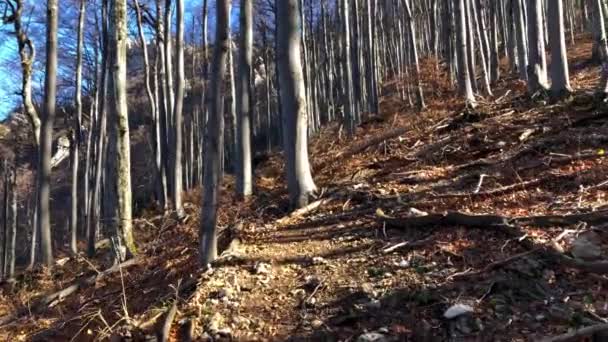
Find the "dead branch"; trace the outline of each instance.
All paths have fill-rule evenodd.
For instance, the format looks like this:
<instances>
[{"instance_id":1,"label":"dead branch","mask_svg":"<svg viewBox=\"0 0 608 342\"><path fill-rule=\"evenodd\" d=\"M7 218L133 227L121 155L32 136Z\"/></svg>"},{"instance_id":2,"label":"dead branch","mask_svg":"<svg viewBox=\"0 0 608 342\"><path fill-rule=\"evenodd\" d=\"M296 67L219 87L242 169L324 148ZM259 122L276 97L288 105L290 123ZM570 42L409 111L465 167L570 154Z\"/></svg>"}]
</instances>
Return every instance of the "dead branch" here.
<instances>
[{"instance_id":1,"label":"dead branch","mask_svg":"<svg viewBox=\"0 0 608 342\"><path fill-rule=\"evenodd\" d=\"M489 264L481 270L476 271L472 272L461 273L455 274L447 278L454 279L469 278L479 276L495 269L503 266L513 261L529 255L541 250L541 248L537 248L530 250L508 257L501 260L496 261Z\"/></svg>"},{"instance_id":2,"label":"dead branch","mask_svg":"<svg viewBox=\"0 0 608 342\"><path fill-rule=\"evenodd\" d=\"M608 324L603 323L595 325L576 330L565 334L553 337L546 338L540 341L543 342L573 342L590 339L591 340L596 340L594 337L597 334L603 334L608 332ZM600 338L596 339L599 340L603 340Z\"/></svg>"},{"instance_id":3,"label":"dead branch","mask_svg":"<svg viewBox=\"0 0 608 342\"><path fill-rule=\"evenodd\" d=\"M176 314L177 314L178 302L177 297L171 307L168 311L163 324L162 328L160 332L160 336L159 341L164 342L168 341L170 335L171 327L175 318Z\"/></svg>"},{"instance_id":4,"label":"dead branch","mask_svg":"<svg viewBox=\"0 0 608 342\"><path fill-rule=\"evenodd\" d=\"M329 198L321 199L311 203L306 206L301 208L294 211L288 215L281 218L276 221L277 224L281 225L293 219L298 218L307 214L330 202L334 198Z\"/></svg>"},{"instance_id":5,"label":"dead branch","mask_svg":"<svg viewBox=\"0 0 608 342\"><path fill-rule=\"evenodd\" d=\"M378 136L373 137L368 140L358 144L351 148L343 152L338 154L337 158L341 159L343 158L347 158L364 151L368 148L379 144L387 140L395 138L405 133L409 130L405 128L397 128L387 132L386 132Z\"/></svg>"},{"instance_id":6,"label":"dead branch","mask_svg":"<svg viewBox=\"0 0 608 342\"><path fill-rule=\"evenodd\" d=\"M131 259L120 264L115 265L100 273L82 279L64 289L43 297L37 301L38 302L29 308L23 308L14 313L0 317L0 326L3 326L12 322L24 315L30 313L37 313L41 312L47 308L56 305L71 295L82 289L92 286L98 281L111 274L117 272L123 268L130 267L139 263L139 259Z\"/></svg>"}]
</instances>

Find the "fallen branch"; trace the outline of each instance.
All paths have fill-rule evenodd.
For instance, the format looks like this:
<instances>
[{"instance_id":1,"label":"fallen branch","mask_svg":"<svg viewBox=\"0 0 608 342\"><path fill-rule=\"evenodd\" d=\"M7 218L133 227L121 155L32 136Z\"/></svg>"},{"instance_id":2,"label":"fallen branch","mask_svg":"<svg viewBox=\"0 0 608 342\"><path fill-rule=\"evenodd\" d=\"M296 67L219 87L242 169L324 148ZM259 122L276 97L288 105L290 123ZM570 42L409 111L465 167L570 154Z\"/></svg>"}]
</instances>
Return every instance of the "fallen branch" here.
<instances>
[{"instance_id":1,"label":"fallen branch","mask_svg":"<svg viewBox=\"0 0 608 342\"><path fill-rule=\"evenodd\" d=\"M576 330L565 334L553 337L549 337L541 340L541 342L574 342L589 338L591 340L597 340L593 337L599 333L608 333L608 324L603 323L595 325ZM597 341L602 340L602 338L598 338Z\"/></svg>"},{"instance_id":2,"label":"fallen branch","mask_svg":"<svg viewBox=\"0 0 608 342\"><path fill-rule=\"evenodd\" d=\"M458 273L448 277L448 279L454 279L469 278L479 276L495 269L503 266L513 261L529 255L541 250L541 248L536 248L531 250L527 251L508 257L504 259L493 262L489 264L481 270L476 271L472 272Z\"/></svg>"},{"instance_id":3,"label":"fallen branch","mask_svg":"<svg viewBox=\"0 0 608 342\"><path fill-rule=\"evenodd\" d=\"M433 241L433 237L431 236L429 237L415 241L407 241L399 243L390 247L388 247L382 250L383 253L389 253L393 252L397 250L413 248L423 246Z\"/></svg>"},{"instance_id":4,"label":"fallen branch","mask_svg":"<svg viewBox=\"0 0 608 342\"><path fill-rule=\"evenodd\" d=\"M405 133L409 130L405 128L398 128L387 132L363 142L358 144L351 148L343 152L338 154L337 158L347 158L356 154L360 153L364 151L368 148L379 144L387 140L395 138Z\"/></svg>"},{"instance_id":5,"label":"fallen branch","mask_svg":"<svg viewBox=\"0 0 608 342\"><path fill-rule=\"evenodd\" d=\"M164 342L168 341L170 335L171 327L175 318L175 317L177 313L178 303L177 297L170 309L168 311L163 324L162 328L160 332L160 336L159 341Z\"/></svg>"},{"instance_id":6,"label":"fallen branch","mask_svg":"<svg viewBox=\"0 0 608 342\"><path fill-rule=\"evenodd\" d=\"M55 306L69 296L82 289L92 286L98 281L111 274L119 271L120 269L129 267L139 263L139 259L131 259L120 264L115 265L100 273L82 279L64 289L43 297L37 301L38 302L29 308L25 307L12 314L10 314L0 317L0 326L3 326L14 321L20 317L29 313L39 313L49 307Z\"/></svg>"},{"instance_id":7,"label":"fallen branch","mask_svg":"<svg viewBox=\"0 0 608 342\"><path fill-rule=\"evenodd\" d=\"M311 203L306 206L301 208L294 211L288 215L281 218L276 221L277 224L281 225L293 219L298 218L305 215L309 213L330 202L334 198L329 198L321 199Z\"/></svg>"}]
</instances>

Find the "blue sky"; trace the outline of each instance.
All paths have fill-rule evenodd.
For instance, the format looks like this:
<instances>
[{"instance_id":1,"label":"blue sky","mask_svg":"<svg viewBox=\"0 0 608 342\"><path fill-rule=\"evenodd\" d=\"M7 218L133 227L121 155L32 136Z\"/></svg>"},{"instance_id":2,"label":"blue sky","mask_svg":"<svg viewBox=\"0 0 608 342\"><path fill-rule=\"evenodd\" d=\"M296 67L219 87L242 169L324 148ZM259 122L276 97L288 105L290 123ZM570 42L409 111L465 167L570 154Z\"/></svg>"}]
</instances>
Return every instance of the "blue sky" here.
<instances>
[{"instance_id":1,"label":"blue sky","mask_svg":"<svg viewBox=\"0 0 608 342\"><path fill-rule=\"evenodd\" d=\"M20 96L17 94L20 89L21 79L21 74L18 62L18 55L15 37L10 34L13 25L3 25L0 21L0 120L3 120L9 113L14 108L20 104ZM192 22L191 18L192 14L200 15L202 0L185 0L186 22L186 28ZM36 63L35 68L36 74L33 81L34 89L42 80L44 67L43 63ZM39 37L35 36L35 42L38 58L44 54L44 49L43 34ZM215 1L209 0L209 21L210 31L213 28ZM29 2L34 3L36 11L44 10L45 1ZM60 8L62 5L73 7L73 2L64 1L60 1ZM70 10L64 10L60 9L60 23L62 13L76 13ZM67 32L76 34L76 30L71 29ZM209 32L207 37L212 40L212 32ZM233 0L233 4L237 5L238 1ZM60 50L62 47L62 43L60 38ZM235 15L236 11L233 14L233 24ZM190 36L186 32L186 39ZM36 88L34 92L36 95Z\"/></svg>"}]
</instances>

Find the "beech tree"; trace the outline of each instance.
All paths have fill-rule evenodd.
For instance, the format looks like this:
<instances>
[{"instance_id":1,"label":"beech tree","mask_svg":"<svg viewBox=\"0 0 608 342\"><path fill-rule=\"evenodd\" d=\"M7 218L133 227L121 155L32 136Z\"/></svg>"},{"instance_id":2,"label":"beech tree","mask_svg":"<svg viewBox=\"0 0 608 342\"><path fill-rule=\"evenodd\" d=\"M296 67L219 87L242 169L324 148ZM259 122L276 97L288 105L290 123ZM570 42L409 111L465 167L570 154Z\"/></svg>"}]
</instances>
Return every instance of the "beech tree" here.
<instances>
[{"instance_id":1,"label":"beech tree","mask_svg":"<svg viewBox=\"0 0 608 342\"><path fill-rule=\"evenodd\" d=\"M112 136L115 140L116 152L114 156L108 156L115 158L113 172L117 177L115 182L117 199L116 214L114 225L116 232L120 234L129 252L133 254L137 252L132 230L132 203L131 180L130 144L127 97L127 40L128 36L127 15L127 5L126 0L116 0L111 4L110 39L109 47L113 50L111 62L111 100L109 108Z\"/></svg>"},{"instance_id":2,"label":"beech tree","mask_svg":"<svg viewBox=\"0 0 608 342\"><path fill-rule=\"evenodd\" d=\"M176 0L177 4L177 37L176 41L177 63L177 71L176 90L173 110L173 133L174 141L172 141L173 167L173 178L172 182L173 186L173 205L178 218L181 219L185 216L182 200L183 180L182 163L183 151L182 140L183 118L182 114L184 98L184 86L185 82L184 67L184 4L183 0Z\"/></svg>"},{"instance_id":3,"label":"beech tree","mask_svg":"<svg viewBox=\"0 0 608 342\"><path fill-rule=\"evenodd\" d=\"M42 262L49 267L53 265L53 255L51 229L50 196L51 159L52 149L53 127L56 111L56 91L57 69L57 39L58 17L58 4L57 0L47 0L46 55L45 88L44 107L40 137L40 147L38 169L38 227L41 239Z\"/></svg>"},{"instance_id":4,"label":"beech tree","mask_svg":"<svg viewBox=\"0 0 608 342\"><path fill-rule=\"evenodd\" d=\"M280 96L283 125L283 146L286 162L285 170L291 206L297 208L307 205L310 197L316 190L316 186L313 180L308 159L308 113L306 104L304 79L300 57L301 51L301 37L299 31L302 24L298 13L298 0L283 0L276 3L277 17L277 61L280 84Z\"/></svg>"},{"instance_id":5,"label":"beech tree","mask_svg":"<svg viewBox=\"0 0 608 342\"><path fill-rule=\"evenodd\" d=\"M203 190L201 216L201 223L199 235L200 241L200 250L199 255L201 265L206 266L217 258L217 214L222 174L220 157L223 156L224 144L224 125L223 106L224 78L226 74L227 57L230 49L229 18L231 0L218 0L216 6L216 16L217 20L216 35L212 66L212 71L209 98L209 118L206 127L205 160L204 167Z\"/></svg>"},{"instance_id":6,"label":"beech tree","mask_svg":"<svg viewBox=\"0 0 608 342\"><path fill-rule=\"evenodd\" d=\"M554 96L560 96L572 91L570 84L567 54L566 48L563 9L563 0L548 1L548 17L547 21L549 33L549 39L551 58L551 91Z\"/></svg>"},{"instance_id":7,"label":"beech tree","mask_svg":"<svg viewBox=\"0 0 608 342\"><path fill-rule=\"evenodd\" d=\"M252 194L252 165L251 142L251 124L252 66L253 26L252 13L252 0L242 0L240 11L240 28L239 61L237 79L237 95L236 99L237 111L237 185L237 193L242 196L246 197Z\"/></svg>"}]
</instances>

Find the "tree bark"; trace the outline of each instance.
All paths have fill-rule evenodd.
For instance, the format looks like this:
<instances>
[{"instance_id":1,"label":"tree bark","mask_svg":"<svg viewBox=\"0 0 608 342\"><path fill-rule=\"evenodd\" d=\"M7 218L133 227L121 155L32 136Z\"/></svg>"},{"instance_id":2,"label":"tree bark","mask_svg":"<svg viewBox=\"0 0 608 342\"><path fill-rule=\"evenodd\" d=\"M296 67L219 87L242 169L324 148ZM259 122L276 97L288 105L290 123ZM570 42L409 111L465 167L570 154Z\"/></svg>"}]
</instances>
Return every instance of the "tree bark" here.
<instances>
[{"instance_id":1,"label":"tree bark","mask_svg":"<svg viewBox=\"0 0 608 342\"><path fill-rule=\"evenodd\" d=\"M237 133L238 137L237 156L237 193L241 196L246 197L252 195L252 175L251 134L251 102L252 87L251 89L253 32L252 9L252 0L242 0L240 12L240 46L236 104L238 111Z\"/></svg>"},{"instance_id":2,"label":"tree bark","mask_svg":"<svg viewBox=\"0 0 608 342\"><path fill-rule=\"evenodd\" d=\"M173 160L173 205L178 218L181 219L185 216L182 200L183 182L182 161L183 157L182 135L183 129L183 116L184 86L185 82L184 61L184 0L177 0L177 37L176 41L177 59L177 86L173 116L174 122L173 133L174 139L172 148Z\"/></svg>"},{"instance_id":3,"label":"tree bark","mask_svg":"<svg viewBox=\"0 0 608 342\"><path fill-rule=\"evenodd\" d=\"M528 51L529 55L528 62L529 60L528 73L528 88L530 93L534 93L539 90L544 90L548 89L546 71L545 41L544 34L542 12L542 0L527 0L528 10L528 37L529 47Z\"/></svg>"},{"instance_id":4,"label":"tree bark","mask_svg":"<svg viewBox=\"0 0 608 342\"><path fill-rule=\"evenodd\" d=\"M465 0L455 0L454 9L455 9L456 27L456 44L458 67L458 77L459 91L465 98L466 105L472 107L476 106L476 100L474 96L469 73L469 64L467 50L467 34L466 21L464 17L466 9L465 4Z\"/></svg>"},{"instance_id":5,"label":"tree bark","mask_svg":"<svg viewBox=\"0 0 608 342\"><path fill-rule=\"evenodd\" d=\"M47 57L45 79L44 115L42 119L42 125L40 137L40 148L38 170L38 204L39 216L38 223L41 236L42 262L49 267L53 265L53 256L50 215L50 193L51 189L50 182L53 126L56 112L56 90L57 68L57 39L58 17L58 0L47 0L47 31L46 54Z\"/></svg>"},{"instance_id":6,"label":"tree bark","mask_svg":"<svg viewBox=\"0 0 608 342\"><path fill-rule=\"evenodd\" d=\"M112 85L111 89L112 93L109 109L112 125L113 137L117 140L113 142L116 146L116 155L107 157L115 158L113 165L116 169L112 172L118 177L112 185L116 186L117 204L116 210L117 216L115 224L116 230L121 236L129 252L135 255L137 251L132 230L132 204L130 162L130 145L127 94L127 45L128 33L126 0L115 0L112 4L111 21L112 29L110 39L110 48L114 50L112 57L111 79Z\"/></svg>"},{"instance_id":7,"label":"tree bark","mask_svg":"<svg viewBox=\"0 0 608 342\"><path fill-rule=\"evenodd\" d=\"M310 196L316 189L311 173L308 157L307 125L308 121L305 94L305 88L300 57L301 39L298 30L301 26L297 0L277 1L277 62L279 70L281 107L282 111L284 148L286 161L286 175L292 208L299 208L307 205ZM345 22L348 16L344 18Z\"/></svg>"},{"instance_id":8,"label":"tree bark","mask_svg":"<svg viewBox=\"0 0 608 342\"><path fill-rule=\"evenodd\" d=\"M216 7L216 16L217 20L216 37L212 68L212 74L209 98L209 120L206 126L206 138L205 157L201 222L199 237L200 248L199 255L201 265L206 266L217 258L217 214L222 176L220 159L223 154L224 144L224 127L223 104L224 79L226 72L226 64L230 46L229 23L229 16L231 0L218 0Z\"/></svg>"},{"instance_id":9,"label":"tree bark","mask_svg":"<svg viewBox=\"0 0 608 342\"><path fill-rule=\"evenodd\" d=\"M565 39L563 12L563 0L548 1L548 20L549 40L551 48L551 64L550 68L551 72L551 91L554 96L560 96L572 91L569 80L569 75L568 62Z\"/></svg>"}]
</instances>

